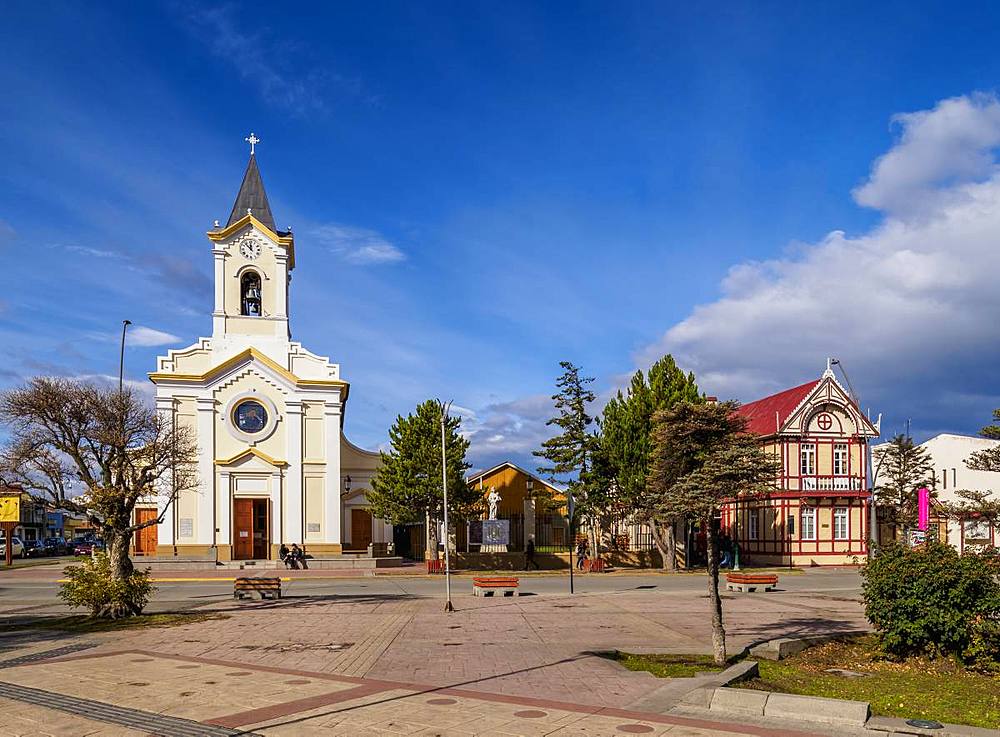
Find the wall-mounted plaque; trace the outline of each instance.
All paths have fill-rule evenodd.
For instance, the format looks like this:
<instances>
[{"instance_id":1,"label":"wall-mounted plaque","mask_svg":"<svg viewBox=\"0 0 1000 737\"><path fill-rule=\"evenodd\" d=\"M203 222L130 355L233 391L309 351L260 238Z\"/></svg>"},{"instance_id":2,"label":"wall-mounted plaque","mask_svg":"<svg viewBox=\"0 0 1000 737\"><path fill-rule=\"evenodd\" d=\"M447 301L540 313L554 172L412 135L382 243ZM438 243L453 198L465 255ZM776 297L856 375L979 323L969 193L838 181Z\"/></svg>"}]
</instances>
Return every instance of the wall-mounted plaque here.
<instances>
[{"instance_id":1,"label":"wall-mounted plaque","mask_svg":"<svg viewBox=\"0 0 1000 737\"><path fill-rule=\"evenodd\" d=\"M178 533L179 537L193 537L193 518L179 518L178 523L179 530Z\"/></svg>"},{"instance_id":2,"label":"wall-mounted plaque","mask_svg":"<svg viewBox=\"0 0 1000 737\"><path fill-rule=\"evenodd\" d=\"M307 533L318 533L321 531L321 527L320 523L316 522L307 522Z\"/></svg>"}]
</instances>

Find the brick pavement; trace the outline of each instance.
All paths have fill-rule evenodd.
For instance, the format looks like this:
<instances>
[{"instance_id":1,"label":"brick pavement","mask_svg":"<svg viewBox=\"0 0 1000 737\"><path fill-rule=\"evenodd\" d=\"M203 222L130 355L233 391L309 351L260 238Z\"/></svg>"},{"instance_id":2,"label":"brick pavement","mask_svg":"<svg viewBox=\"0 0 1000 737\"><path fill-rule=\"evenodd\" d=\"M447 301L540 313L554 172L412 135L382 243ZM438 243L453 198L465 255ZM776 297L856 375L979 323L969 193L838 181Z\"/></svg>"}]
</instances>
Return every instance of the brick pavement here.
<instances>
[{"instance_id":1,"label":"brick pavement","mask_svg":"<svg viewBox=\"0 0 1000 737\"><path fill-rule=\"evenodd\" d=\"M599 706L619 706L638 701L660 684L649 674L629 672L595 653L614 649L674 652L710 652L711 640L706 598L697 592L625 591L605 594L553 595L498 599L457 596L457 612L445 614L440 599L409 596L331 596L239 605L214 605L231 618L115 636L115 645L167 653L391 680L402 679L441 686L461 684L466 688L510 695L538 696ZM859 629L865 626L860 604L848 597L831 597L816 593L777 592L766 595L726 595L725 602L730 649L734 652L755 641L783 635Z\"/></svg>"},{"instance_id":2,"label":"brick pavement","mask_svg":"<svg viewBox=\"0 0 1000 737\"><path fill-rule=\"evenodd\" d=\"M0 671L0 705L5 707L0 737L47 737L82 734L93 736L151 734L167 737L208 737L216 735L423 735L427 737L587 737L622 734L681 735L716 737L723 735L752 735L776 737L809 737L810 732L759 725L745 725L677 715L643 713L616 708L588 706L539 698L513 697L465 690L298 671L270 666L252 666L203 658L161 655L152 651L106 651L32 662ZM45 684L45 691L26 684Z\"/></svg>"}]
</instances>

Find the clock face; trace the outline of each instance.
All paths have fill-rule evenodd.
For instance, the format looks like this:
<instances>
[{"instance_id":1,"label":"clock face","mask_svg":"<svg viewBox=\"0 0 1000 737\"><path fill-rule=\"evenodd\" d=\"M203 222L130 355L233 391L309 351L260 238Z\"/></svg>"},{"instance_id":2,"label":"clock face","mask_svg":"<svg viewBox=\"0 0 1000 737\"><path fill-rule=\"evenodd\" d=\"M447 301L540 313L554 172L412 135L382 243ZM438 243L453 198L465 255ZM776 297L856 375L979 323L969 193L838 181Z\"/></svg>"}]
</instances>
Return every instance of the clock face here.
<instances>
[{"instance_id":1,"label":"clock face","mask_svg":"<svg viewBox=\"0 0 1000 737\"><path fill-rule=\"evenodd\" d=\"M244 240L240 246L240 252L247 260L255 260L260 255L261 247L259 243L253 240Z\"/></svg>"}]
</instances>

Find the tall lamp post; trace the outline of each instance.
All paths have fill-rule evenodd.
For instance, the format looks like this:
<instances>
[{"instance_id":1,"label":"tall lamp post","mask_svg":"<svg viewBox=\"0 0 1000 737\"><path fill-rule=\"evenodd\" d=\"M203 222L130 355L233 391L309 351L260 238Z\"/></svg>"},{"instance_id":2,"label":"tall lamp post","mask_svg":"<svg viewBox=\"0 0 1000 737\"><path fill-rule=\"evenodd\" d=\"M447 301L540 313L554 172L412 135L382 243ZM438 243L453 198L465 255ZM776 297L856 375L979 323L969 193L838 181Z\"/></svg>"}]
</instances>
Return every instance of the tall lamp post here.
<instances>
[{"instance_id":1,"label":"tall lamp post","mask_svg":"<svg viewBox=\"0 0 1000 737\"><path fill-rule=\"evenodd\" d=\"M446 580L446 594L447 598L445 612L454 612L451 596L450 565L450 542L449 538L450 530L449 524L447 478L446 433L446 422L452 401L445 403L439 400L440 411L442 478L444 517L445 576Z\"/></svg>"},{"instance_id":2,"label":"tall lamp post","mask_svg":"<svg viewBox=\"0 0 1000 737\"><path fill-rule=\"evenodd\" d=\"M119 390L120 395L123 391L124 356L126 332L128 326L132 324L131 321L126 319L122 321L122 332L120 352Z\"/></svg>"}]
</instances>

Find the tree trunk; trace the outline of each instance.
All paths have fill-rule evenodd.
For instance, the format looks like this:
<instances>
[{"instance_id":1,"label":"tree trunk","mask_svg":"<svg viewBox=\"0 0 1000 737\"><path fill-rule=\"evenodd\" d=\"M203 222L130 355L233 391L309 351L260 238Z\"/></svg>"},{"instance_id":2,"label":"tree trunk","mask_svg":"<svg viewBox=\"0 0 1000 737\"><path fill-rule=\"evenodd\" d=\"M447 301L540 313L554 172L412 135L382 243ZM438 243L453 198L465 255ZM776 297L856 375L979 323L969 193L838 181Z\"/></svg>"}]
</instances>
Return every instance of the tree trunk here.
<instances>
[{"instance_id":1,"label":"tree trunk","mask_svg":"<svg viewBox=\"0 0 1000 737\"><path fill-rule=\"evenodd\" d=\"M727 659L726 650L725 633L722 615L722 603L719 591L719 567L718 548L714 520L710 517L706 522L706 534L709 583L709 596L712 612L712 634L713 652L715 663L719 665L725 665Z\"/></svg>"},{"instance_id":2,"label":"tree trunk","mask_svg":"<svg viewBox=\"0 0 1000 737\"><path fill-rule=\"evenodd\" d=\"M677 572L676 555L676 541L674 536L672 524L664 525L652 517L649 521L653 541L656 547L661 556L661 566L662 570L669 570L673 572Z\"/></svg>"},{"instance_id":3,"label":"tree trunk","mask_svg":"<svg viewBox=\"0 0 1000 737\"><path fill-rule=\"evenodd\" d=\"M105 528L103 532L110 569L110 577L112 582L126 581L134 573L134 567L129 555L129 549L131 541L131 533ZM141 615L141 608L131 603L118 600L111 600L100 607L98 611L94 612L95 616L112 619Z\"/></svg>"},{"instance_id":4,"label":"tree trunk","mask_svg":"<svg viewBox=\"0 0 1000 737\"><path fill-rule=\"evenodd\" d=\"M588 533L590 542L591 556L592 561L600 558L600 538L598 525L599 525L598 521L592 517L587 528L589 528Z\"/></svg>"},{"instance_id":5,"label":"tree trunk","mask_svg":"<svg viewBox=\"0 0 1000 737\"><path fill-rule=\"evenodd\" d=\"M435 561L439 559L438 542L439 544L437 521L431 518L429 511L426 515L427 546L428 558Z\"/></svg>"}]
</instances>

